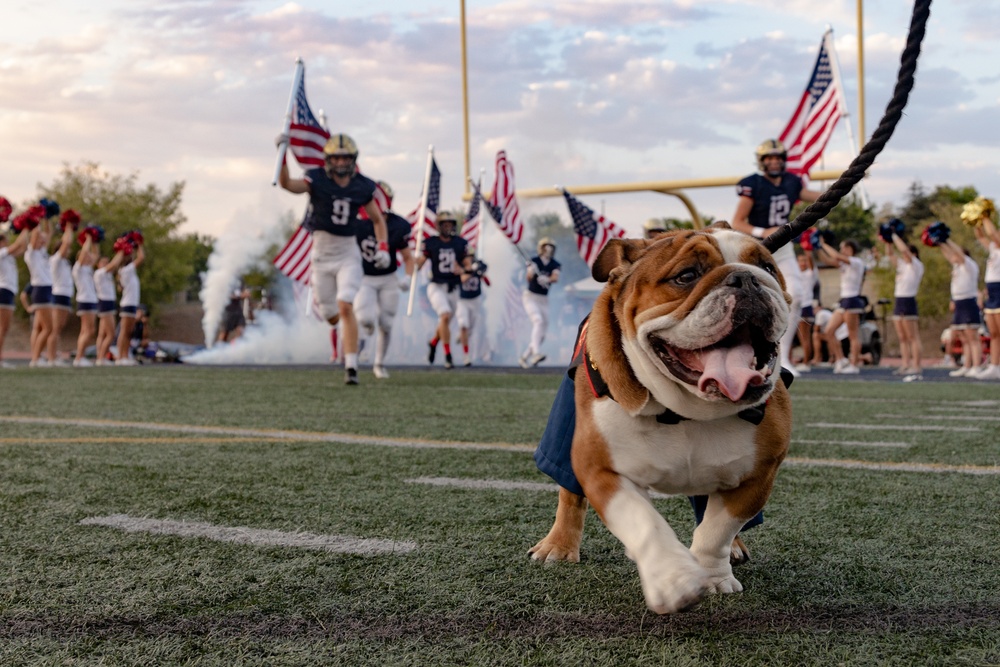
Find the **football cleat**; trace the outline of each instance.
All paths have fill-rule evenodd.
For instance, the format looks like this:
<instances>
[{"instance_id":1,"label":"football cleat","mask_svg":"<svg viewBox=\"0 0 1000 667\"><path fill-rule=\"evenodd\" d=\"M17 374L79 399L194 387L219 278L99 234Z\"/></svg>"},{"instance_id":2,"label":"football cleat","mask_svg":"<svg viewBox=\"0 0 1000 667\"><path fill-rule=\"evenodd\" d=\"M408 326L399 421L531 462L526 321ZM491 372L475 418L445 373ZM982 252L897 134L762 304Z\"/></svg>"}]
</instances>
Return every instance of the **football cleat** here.
<instances>
[{"instance_id":1,"label":"football cleat","mask_svg":"<svg viewBox=\"0 0 1000 667\"><path fill-rule=\"evenodd\" d=\"M436 345L432 343L428 343L429 348L428 359L428 364L433 364L435 360L436 352Z\"/></svg>"},{"instance_id":2,"label":"football cleat","mask_svg":"<svg viewBox=\"0 0 1000 667\"><path fill-rule=\"evenodd\" d=\"M444 367L447 369L452 369L454 366L451 353L446 353L445 358Z\"/></svg>"},{"instance_id":3,"label":"football cleat","mask_svg":"<svg viewBox=\"0 0 1000 667\"><path fill-rule=\"evenodd\" d=\"M345 385L359 385L357 370L353 368L347 368L345 371Z\"/></svg>"}]
</instances>

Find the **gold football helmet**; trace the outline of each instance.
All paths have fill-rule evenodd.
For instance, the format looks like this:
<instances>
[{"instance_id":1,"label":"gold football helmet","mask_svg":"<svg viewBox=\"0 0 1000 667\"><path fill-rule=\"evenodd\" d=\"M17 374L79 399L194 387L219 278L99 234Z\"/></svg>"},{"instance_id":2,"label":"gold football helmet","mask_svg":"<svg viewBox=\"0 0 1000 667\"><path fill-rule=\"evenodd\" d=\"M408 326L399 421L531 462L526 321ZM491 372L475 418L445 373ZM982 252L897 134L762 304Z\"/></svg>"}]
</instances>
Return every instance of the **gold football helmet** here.
<instances>
[{"instance_id":1,"label":"gold football helmet","mask_svg":"<svg viewBox=\"0 0 1000 667\"><path fill-rule=\"evenodd\" d=\"M437 212L437 217L436 224L440 235L447 237L453 236L457 232L458 226L458 218L453 212L445 210ZM450 230L448 230L446 234L445 227L446 224L450 226Z\"/></svg>"},{"instance_id":2,"label":"gold football helmet","mask_svg":"<svg viewBox=\"0 0 1000 667\"><path fill-rule=\"evenodd\" d=\"M356 144L352 138L345 134L341 133L331 136L325 145L323 151L326 156L343 155L351 156L356 158L359 152Z\"/></svg>"},{"instance_id":3,"label":"gold football helmet","mask_svg":"<svg viewBox=\"0 0 1000 667\"><path fill-rule=\"evenodd\" d=\"M537 246L537 251L540 256L543 255L543 250L545 246L549 246L553 249L550 256L554 256L556 249L556 245L553 240L549 237L543 237L538 241Z\"/></svg>"},{"instance_id":4,"label":"gold football helmet","mask_svg":"<svg viewBox=\"0 0 1000 667\"><path fill-rule=\"evenodd\" d=\"M644 237L648 239L666 231L666 226L662 220L654 218L651 218L643 224L644 233Z\"/></svg>"},{"instance_id":5,"label":"gold football helmet","mask_svg":"<svg viewBox=\"0 0 1000 667\"><path fill-rule=\"evenodd\" d=\"M785 163L787 159L787 152L785 146L780 140L774 139L767 139L757 147L755 152L759 169L772 176L778 175L784 171ZM776 173L767 173L764 164L764 159L769 156L778 156L781 160L781 171Z\"/></svg>"}]
</instances>

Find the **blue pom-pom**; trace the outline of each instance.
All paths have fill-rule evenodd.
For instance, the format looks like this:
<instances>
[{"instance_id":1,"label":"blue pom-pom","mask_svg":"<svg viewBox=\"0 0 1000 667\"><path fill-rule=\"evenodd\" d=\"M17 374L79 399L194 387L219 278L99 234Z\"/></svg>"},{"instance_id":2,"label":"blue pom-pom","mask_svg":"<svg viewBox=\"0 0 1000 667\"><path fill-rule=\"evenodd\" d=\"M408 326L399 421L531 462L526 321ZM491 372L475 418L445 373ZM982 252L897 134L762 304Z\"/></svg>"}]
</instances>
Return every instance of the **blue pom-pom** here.
<instances>
[{"instance_id":1,"label":"blue pom-pom","mask_svg":"<svg viewBox=\"0 0 1000 667\"><path fill-rule=\"evenodd\" d=\"M53 217L59 215L61 209L59 205L56 201L46 198L42 198L38 203L45 208L46 217Z\"/></svg>"}]
</instances>

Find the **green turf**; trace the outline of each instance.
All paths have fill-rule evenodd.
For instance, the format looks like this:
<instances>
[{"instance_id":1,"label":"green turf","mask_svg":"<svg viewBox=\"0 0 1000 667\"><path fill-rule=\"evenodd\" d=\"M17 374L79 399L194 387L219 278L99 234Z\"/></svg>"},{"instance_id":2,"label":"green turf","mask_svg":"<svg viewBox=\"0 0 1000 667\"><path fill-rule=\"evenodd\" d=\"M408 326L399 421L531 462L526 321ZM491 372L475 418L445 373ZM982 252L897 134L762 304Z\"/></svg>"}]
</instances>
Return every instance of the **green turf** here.
<instances>
[{"instance_id":1,"label":"green turf","mask_svg":"<svg viewBox=\"0 0 1000 667\"><path fill-rule=\"evenodd\" d=\"M944 474L790 466L782 470L763 525L747 536L755 559L736 571L745 593L709 599L689 613L660 618L645 610L635 568L593 513L588 520L580 565L538 566L524 554L552 525L555 493L459 489L407 483L418 476L545 482L527 452L386 447L362 444L301 442L153 431L109 424L97 426L0 422L0 664L371 665L1000 665L1000 570L996 566L998 475ZM5 415L352 433L410 438L532 444L543 428L559 375L396 371L389 382L343 387L339 373L317 370L166 368L20 371L4 374ZM1000 387L956 383L912 385L805 380L792 385L797 439L907 441L910 449L796 444L791 457L998 466L998 422L945 420L941 406L987 417L1000 415ZM234 526L408 540L420 546L405 555L356 556L278 547L255 547L78 525L81 518L117 514ZM683 541L691 538L691 512L682 498L655 501ZM978 432L894 432L865 428L880 423L977 426ZM849 423L858 428L825 431L807 425L820 422Z\"/></svg>"}]
</instances>

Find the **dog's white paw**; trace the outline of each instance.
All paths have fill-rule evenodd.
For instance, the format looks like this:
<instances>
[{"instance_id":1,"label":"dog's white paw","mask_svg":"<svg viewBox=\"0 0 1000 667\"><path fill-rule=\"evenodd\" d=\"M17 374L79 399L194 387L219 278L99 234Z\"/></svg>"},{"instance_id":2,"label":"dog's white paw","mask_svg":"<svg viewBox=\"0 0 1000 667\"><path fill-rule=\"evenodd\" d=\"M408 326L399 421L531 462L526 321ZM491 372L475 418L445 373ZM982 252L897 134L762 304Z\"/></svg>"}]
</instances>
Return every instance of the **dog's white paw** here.
<instances>
[{"instance_id":1,"label":"dog's white paw","mask_svg":"<svg viewBox=\"0 0 1000 667\"><path fill-rule=\"evenodd\" d=\"M711 594L721 594L742 592L743 588L740 582L731 573L719 576L710 576L708 579L708 592Z\"/></svg>"},{"instance_id":2,"label":"dog's white paw","mask_svg":"<svg viewBox=\"0 0 1000 667\"><path fill-rule=\"evenodd\" d=\"M687 610L700 602L709 590L706 572L693 559L689 562L679 567L675 563L671 566L669 562L660 562L645 568L640 568L640 578L647 606L656 613L661 614L674 613Z\"/></svg>"}]
</instances>

